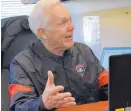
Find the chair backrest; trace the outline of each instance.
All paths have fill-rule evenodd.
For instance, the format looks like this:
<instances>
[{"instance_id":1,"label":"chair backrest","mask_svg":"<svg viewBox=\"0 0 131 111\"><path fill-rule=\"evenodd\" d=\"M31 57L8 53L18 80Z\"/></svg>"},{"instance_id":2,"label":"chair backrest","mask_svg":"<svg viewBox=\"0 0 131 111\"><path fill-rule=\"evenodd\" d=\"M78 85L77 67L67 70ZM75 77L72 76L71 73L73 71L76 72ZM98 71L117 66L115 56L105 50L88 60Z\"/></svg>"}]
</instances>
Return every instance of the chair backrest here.
<instances>
[{"instance_id":1,"label":"chair backrest","mask_svg":"<svg viewBox=\"0 0 131 111\"><path fill-rule=\"evenodd\" d=\"M1 103L2 107L2 111L8 111L9 109L9 97L8 92L9 74L9 65L12 60L16 55L30 44L38 38L31 32L31 31L28 24L28 16L16 16L18 17L14 17L3 19L1 20L2 26L1 24L2 40L2 46L1 44L2 52L2 56L1 60L3 61L1 64L2 68L1 73L1 91L2 99Z\"/></svg>"},{"instance_id":2,"label":"chair backrest","mask_svg":"<svg viewBox=\"0 0 131 111\"><path fill-rule=\"evenodd\" d=\"M1 111L9 111L9 100L8 89L9 75L9 70L7 69L3 69L1 73L2 73L1 78Z\"/></svg>"}]
</instances>

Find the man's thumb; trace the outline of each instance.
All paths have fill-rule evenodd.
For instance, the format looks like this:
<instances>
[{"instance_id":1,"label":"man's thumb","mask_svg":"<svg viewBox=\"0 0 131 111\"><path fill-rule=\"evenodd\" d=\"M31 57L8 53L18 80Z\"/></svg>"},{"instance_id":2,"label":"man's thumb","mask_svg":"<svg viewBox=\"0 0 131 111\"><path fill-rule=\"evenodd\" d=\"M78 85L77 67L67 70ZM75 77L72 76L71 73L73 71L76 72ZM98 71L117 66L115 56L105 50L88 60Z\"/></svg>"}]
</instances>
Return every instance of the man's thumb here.
<instances>
[{"instance_id":1,"label":"man's thumb","mask_svg":"<svg viewBox=\"0 0 131 111\"><path fill-rule=\"evenodd\" d=\"M50 71L48 71L48 76L47 85L54 85L54 76L52 72Z\"/></svg>"}]
</instances>

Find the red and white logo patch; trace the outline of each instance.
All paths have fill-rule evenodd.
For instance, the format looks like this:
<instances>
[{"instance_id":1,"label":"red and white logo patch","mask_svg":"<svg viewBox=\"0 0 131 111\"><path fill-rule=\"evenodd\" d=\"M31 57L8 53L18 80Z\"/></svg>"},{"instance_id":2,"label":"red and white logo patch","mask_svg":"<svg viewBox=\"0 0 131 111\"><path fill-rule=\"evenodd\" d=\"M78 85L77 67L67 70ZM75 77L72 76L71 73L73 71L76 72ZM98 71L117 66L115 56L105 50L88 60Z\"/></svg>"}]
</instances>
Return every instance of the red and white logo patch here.
<instances>
[{"instance_id":1,"label":"red and white logo patch","mask_svg":"<svg viewBox=\"0 0 131 111\"><path fill-rule=\"evenodd\" d=\"M84 65L79 64L77 65L76 66L76 70L79 75L83 77L85 72L85 68Z\"/></svg>"}]
</instances>

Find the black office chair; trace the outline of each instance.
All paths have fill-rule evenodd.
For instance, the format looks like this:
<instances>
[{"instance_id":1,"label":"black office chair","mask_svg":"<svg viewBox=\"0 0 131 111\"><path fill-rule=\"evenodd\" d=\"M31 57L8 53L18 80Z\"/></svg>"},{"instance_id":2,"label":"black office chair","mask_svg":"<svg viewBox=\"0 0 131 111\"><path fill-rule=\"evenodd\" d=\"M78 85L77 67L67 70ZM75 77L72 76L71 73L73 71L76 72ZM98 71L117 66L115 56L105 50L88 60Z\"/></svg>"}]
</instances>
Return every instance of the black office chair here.
<instances>
[{"instance_id":1,"label":"black office chair","mask_svg":"<svg viewBox=\"0 0 131 111\"><path fill-rule=\"evenodd\" d=\"M9 66L11 61L16 55L30 44L38 38L31 32L31 31L29 27L28 20L28 16L15 16L17 17L13 17L2 19L1 22L1 39L2 37L1 42L2 43L1 46L1 62L2 60L1 64L2 68L1 69L1 102L1 111L9 111L9 101L10 101L8 92L9 74Z\"/></svg>"}]
</instances>

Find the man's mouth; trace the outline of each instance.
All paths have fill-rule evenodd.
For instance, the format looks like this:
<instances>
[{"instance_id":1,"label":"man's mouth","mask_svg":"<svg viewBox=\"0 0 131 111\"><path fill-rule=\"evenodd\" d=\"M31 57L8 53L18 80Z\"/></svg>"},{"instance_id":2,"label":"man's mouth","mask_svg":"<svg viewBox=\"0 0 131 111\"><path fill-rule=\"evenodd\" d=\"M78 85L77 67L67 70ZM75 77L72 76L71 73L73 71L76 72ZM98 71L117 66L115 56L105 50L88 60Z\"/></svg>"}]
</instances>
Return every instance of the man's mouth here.
<instances>
[{"instance_id":1,"label":"man's mouth","mask_svg":"<svg viewBox=\"0 0 131 111\"><path fill-rule=\"evenodd\" d=\"M66 36L68 37L64 37L67 38L71 38L73 36Z\"/></svg>"}]
</instances>

